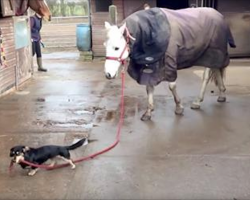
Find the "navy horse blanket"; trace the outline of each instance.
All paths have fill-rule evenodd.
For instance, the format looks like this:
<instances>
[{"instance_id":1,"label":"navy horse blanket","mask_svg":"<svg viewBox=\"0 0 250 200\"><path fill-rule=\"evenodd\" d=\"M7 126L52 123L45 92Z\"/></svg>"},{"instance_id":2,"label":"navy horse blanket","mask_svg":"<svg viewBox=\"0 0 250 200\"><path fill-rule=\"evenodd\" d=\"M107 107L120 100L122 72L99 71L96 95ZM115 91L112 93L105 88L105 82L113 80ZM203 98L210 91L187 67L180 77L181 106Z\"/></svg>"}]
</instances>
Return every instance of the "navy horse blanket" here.
<instances>
[{"instance_id":1,"label":"navy horse blanket","mask_svg":"<svg viewBox=\"0 0 250 200\"><path fill-rule=\"evenodd\" d=\"M229 63L228 44L233 48L236 47L230 30L222 15L212 8L190 8L178 10L174 10L159 8L151 8L153 9L139 11L131 15L125 19L126 25L130 34L137 39L134 41L130 40L130 62L128 68L128 74L140 84L145 85L150 85L154 86L163 81L174 82L177 78L177 70L191 67L195 65L218 69L227 67Z\"/></svg>"}]
</instances>

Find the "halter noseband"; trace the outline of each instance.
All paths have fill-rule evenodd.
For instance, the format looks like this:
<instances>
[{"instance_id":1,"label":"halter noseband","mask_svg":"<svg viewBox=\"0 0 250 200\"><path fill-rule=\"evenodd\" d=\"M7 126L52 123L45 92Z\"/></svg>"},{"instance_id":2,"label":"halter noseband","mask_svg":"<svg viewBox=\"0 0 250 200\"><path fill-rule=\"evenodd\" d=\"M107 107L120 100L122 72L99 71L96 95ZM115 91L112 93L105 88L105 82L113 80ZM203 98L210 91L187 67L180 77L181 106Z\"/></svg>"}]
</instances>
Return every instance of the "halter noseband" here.
<instances>
[{"instance_id":1,"label":"halter noseband","mask_svg":"<svg viewBox=\"0 0 250 200\"><path fill-rule=\"evenodd\" d=\"M128 45L128 44L130 40L130 39L134 40L136 39L132 36L131 35L129 32L130 31L126 28L128 27L125 28L126 34L126 45L125 45L123 50L120 56L118 57L116 57L106 56L106 60L113 60L117 61L121 63L121 65L124 65L126 63L126 59L122 59L123 56L126 50L129 50Z\"/></svg>"}]
</instances>

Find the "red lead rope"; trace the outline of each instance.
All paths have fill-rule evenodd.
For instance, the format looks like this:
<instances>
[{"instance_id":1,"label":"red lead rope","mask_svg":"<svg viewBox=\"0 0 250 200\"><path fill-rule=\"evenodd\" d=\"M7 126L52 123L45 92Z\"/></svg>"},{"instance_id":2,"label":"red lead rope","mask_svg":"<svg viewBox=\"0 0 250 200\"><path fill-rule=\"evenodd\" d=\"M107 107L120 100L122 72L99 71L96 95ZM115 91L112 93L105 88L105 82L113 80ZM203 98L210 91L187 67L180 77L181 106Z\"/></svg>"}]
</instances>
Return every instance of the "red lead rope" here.
<instances>
[{"instance_id":1,"label":"red lead rope","mask_svg":"<svg viewBox=\"0 0 250 200\"><path fill-rule=\"evenodd\" d=\"M85 157L83 157L73 161L75 163L77 163L95 158L97 156L105 153L111 150L112 149L119 143L121 134L121 129L123 125L124 117L124 96L125 78L125 70L123 69L121 73L122 85L121 93L120 106L120 115L117 132L115 142L110 146L98 152ZM64 164L52 166L46 165L38 165L33 163L27 162L29 161L22 160L21 162L28 165L32 167L41 168L49 170L56 169L68 166L70 164ZM11 161L9 168L9 171L11 171L14 163Z\"/></svg>"}]
</instances>

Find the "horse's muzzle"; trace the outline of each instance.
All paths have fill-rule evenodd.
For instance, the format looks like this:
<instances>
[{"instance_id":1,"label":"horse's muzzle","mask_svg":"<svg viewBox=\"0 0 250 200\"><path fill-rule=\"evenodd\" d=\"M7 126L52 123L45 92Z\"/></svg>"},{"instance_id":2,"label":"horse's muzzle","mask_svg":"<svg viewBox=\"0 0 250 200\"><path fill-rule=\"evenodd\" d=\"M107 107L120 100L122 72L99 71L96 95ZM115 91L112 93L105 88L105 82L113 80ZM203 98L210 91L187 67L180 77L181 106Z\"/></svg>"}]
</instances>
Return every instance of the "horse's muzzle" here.
<instances>
[{"instance_id":1,"label":"horse's muzzle","mask_svg":"<svg viewBox=\"0 0 250 200\"><path fill-rule=\"evenodd\" d=\"M106 78L110 80L111 79L113 78L111 76L110 73L106 73Z\"/></svg>"}]
</instances>

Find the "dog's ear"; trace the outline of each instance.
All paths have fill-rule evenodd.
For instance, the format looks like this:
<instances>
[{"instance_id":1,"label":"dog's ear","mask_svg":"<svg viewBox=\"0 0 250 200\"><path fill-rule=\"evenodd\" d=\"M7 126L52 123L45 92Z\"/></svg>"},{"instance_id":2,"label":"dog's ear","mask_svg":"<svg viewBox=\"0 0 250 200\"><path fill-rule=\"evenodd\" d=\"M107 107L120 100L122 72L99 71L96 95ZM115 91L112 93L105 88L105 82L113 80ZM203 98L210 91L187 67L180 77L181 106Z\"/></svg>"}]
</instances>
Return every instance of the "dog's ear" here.
<instances>
[{"instance_id":1,"label":"dog's ear","mask_svg":"<svg viewBox=\"0 0 250 200\"><path fill-rule=\"evenodd\" d=\"M27 146L25 146L23 150L25 152L29 151L31 149Z\"/></svg>"},{"instance_id":2,"label":"dog's ear","mask_svg":"<svg viewBox=\"0 0 250 200\"><path fill-rule=\"evenodd\" d=\"M10 150L10 152L9 156L12 157L15 155L14 148L13 146Z\"/></svg>"},{"instance_id":3,"label":"dog's ear","mask_svg":"<svg viewBox=\"0 0 250 200\"><path fill-rule=\"evenodd\" d=\"M12 149L11 148L9 156L12 157L15 155Z\"/></svg>"}]
</instances>

